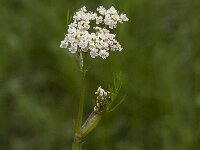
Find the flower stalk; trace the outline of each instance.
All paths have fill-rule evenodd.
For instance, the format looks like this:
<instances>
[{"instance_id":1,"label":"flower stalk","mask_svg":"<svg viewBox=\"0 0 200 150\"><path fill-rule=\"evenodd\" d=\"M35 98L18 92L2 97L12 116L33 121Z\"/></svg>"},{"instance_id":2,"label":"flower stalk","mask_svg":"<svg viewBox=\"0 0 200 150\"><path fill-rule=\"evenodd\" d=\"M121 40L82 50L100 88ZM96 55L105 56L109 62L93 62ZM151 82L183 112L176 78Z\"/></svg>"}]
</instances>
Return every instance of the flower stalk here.
<instances>
[{"instance_id":1,"label":"flower stalk","mask_svg":"<svg viewBox=\"0 0 200 150\"><path fill-rule=\"evenodd\" d=\"M83 56L81 52L80 51L79 58L80 73L81 75L80 90L80 95L79 104L78 115L77 120L75 126L75 132L73 146L72 146L73 148L71 149L75 150L79 150L80 148L80 142L81 142L79 138L78 140L76 136L79 131L80 131L82 123L83 117L84 104L85 88L85 77L86 71L84 69Z\"/></svg>"},{"instance_id":2,"label":"flower stalk","mask_svg":"<svg viewBox=\"0 0 200 150\"><path fill-rule=\"evenodd\" d=\"M76 124L76 131L77 133L80 129L81 128L83 115L84 103L85 87L85 73L86 73L83 67L83 57L81 52L80 54L80 62L79 60L80 64L81 79L80 88L80 98L79 103L78 116Z\"/></svg>"}]
</instances>

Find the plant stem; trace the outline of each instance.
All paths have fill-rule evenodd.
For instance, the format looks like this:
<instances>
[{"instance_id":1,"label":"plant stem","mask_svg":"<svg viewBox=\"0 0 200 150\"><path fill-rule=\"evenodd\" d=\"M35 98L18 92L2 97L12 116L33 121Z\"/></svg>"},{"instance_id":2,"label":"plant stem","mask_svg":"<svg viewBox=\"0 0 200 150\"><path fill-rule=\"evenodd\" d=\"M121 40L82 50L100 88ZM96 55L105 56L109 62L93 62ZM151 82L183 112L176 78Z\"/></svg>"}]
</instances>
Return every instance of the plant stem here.
<instances>
[{"instance_id":1,"label":"plant stem","mask_svg":"<svg viewBox=\"0 0 200 150\"><path fill-rule=\"evenodd\" d=\"M74 141L72 145L72 150L81 150L81 147L79 141L77 141L74 137Z\"/></svg>"},{"instance_id":2,"label":"plant stem","mask_svg":"<svg viewBox=\"0 0 200 150\"><path fill-rule=\"evenodd\" d=\"M80 55L80 68L81 76L80 91L80 95L79 108L77 121L76 128L76 132L78 132L80 130L82 123L83 114L84 102L85 86L85 72L83 68L83 57L81 52Z\"/></svg>"},{"instance_id":3,"label":"plant stem","mask_svg":"<svg viewBox=\"0 0 200 150\"><path fill-rule=\"evenodd\" d=\"M80 143L81 141L76 138L76 133L78 133L80 131L82 123L83 117L84 102L85 88L85 71L83 67L83 58L82 53L80 53L80 57L78 58L80 58L79 62L80 66L81 77L80 90L80 97L79 104L78 115L75 127L75 131L74 140L72 148L74 150L80 150L81 146L80 148Z\"/></svg>"}]
</instances>

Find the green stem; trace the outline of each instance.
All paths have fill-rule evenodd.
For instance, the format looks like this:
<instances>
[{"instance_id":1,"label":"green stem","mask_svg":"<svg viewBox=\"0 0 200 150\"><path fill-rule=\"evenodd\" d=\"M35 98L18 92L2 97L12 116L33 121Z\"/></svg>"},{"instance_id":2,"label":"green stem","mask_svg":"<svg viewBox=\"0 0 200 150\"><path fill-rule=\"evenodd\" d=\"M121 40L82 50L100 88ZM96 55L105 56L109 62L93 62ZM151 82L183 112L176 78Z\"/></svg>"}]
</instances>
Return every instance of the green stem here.
<instances>
[{"instance_id":1,"label":"green stem","mask_svg":"<svg viewBox=\"0 0 200 150\"><path fill-rule=\"evenodd\" d=\"M77 138L74 138L74 141L72 145L72 150L81 150L80 142L75 139Z\"/></svg>"},{"instance_id":2,"label":"green stem","mask_svg":"<svg viewBox=\"0 0 200 150\"><path fill-rule=\"evenodd\" d=\"M80 129L82 124L83 116L84 101L85 87L85 72L83 68L83 60L82 53L80 53L80 66L81 76L80 91L80 98L79 105L78 116L76 126L76 131L77 133Z\"/></svg>"},{"instance_id":3,"label":"green stem","mask_svg":"<svg viewBox=\"0 0 200 150\"><path fill-rule=\"evenodd\" d=\"M80 131L82 123L83 117L84 102L85 86L85 71L83 67L83 57L81 52L80 54L80 58L79 62L80 66L81 77L80 90L80 97L79 104L78 115L75 127L75 135L73 144L73 148L71 149L76 150L80 150L81 146L80 148L80 143L81 141L76 139L76 133L78 133Z\"/></svg>"}]
</instances>

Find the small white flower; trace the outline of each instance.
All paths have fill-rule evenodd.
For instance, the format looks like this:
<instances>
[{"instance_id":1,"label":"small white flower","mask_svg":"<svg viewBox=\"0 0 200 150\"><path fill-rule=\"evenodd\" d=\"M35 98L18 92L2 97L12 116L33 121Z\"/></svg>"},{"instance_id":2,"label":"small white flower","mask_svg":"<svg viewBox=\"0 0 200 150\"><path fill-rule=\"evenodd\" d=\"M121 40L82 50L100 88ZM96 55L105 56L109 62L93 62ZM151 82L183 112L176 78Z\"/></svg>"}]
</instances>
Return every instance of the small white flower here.
<instances>
[{"instance_id":1,"label":"small white flower","mask_svg":"<svg viewBox=\"0 0 200 150\"><path fill-rule=\"evenodd\" d=\"M98 91L94 93L99 97L106 97L108 95L108 91L107 93L100 85L97 90Z\"/></svg>"},{"instance_id":2,"label":"small white flower","mask_svg":"<svg viewBox=\"0 0 200 150\"><path fill-rule=\"evenodd\" d=\"M98 49L93 48L92 50L91 48L90 54L92 58L94 58L98 56L99 54L98 53Z\"/></svg>"},{"instance_id":3,"label":"small white flower","mask_svg":"<svg viewBox=\"0 0 200 150\"><path fill-rule=\"evenodd\" d=\"M100 87L102 86L98 87L97 92L94 93L97 95L96 107L95 105L94 110L98 110L96 109L102 110L105 106L107 104L107 100L109 100L110 96L110 92L108 91L106 91L102 88Z\"/></svg>"},{"instance_id":4,"label":"small white flower","mask_svg":"<svg viewBox=\"0 0 200 150\"><path fill-rule=\"evenodd\" d=\"M121 20L124 21L129 21L129 20L126 15L127 14L121 14L120 17Z\"/></svg>"},{"instance_id":5,"label":"small white flower","mask_svg":"<svg viewBox=\"0 0 200 150\"><path fill-rule=\"evenodd\" d=\"M101 57L104 59L106 59L109 55L109 53L105 50L100 50L99 55Z\"/></svg>"},{"instance_id":6,"label":"small white flower","mask_svg":"<svg viewBox=\"0 0 200 150\"><path fill-rule=\"evenodd\" d=\"M106 10L103 6L99 6L101 7L97 8L97 10L101 15L105 15L107 11Z\"/></svg>"},{"instance_id":7,"label":"small white flower","mask_svg":"<svg viewBox=\"0 0 200 150\"><path fill-rule=\"evenodd\" d=\"M62 42L61 40L60 48L67 48L68 46L68 41L64 40Z\"/></svg>"},{"instance_id":8,"label":"small white flower","mask_svg":"<svg viewBox=\"0 0 200 150\"><path fill-rule=\"evenodd\" d=\"M96 18L96 23L97 25L103 22L103 17L101 16L97 17Z\"/></svg>"},{"instance_id":9,"label":"small white flower","mask_svg":"<svg viewBox=\"0 0 200 150\"><path fill-rule=\"evenodd\" d=\"M77 51L77 45L71 45L71 48L70 46L69 50L71 53L76 53Z\"/></svg>"},{"instance_id":10,"label":"small white flower","mask_svg":"<svg viewBox=\"0 0 200 150\"><path fill-rule=\"evenodd\" d=\"M107 10L107 13L112 14L118 13L117 12L117 10L112 6L111 5L110 9Z\"/></svg>"},{"instance_id":11,"label":"small white flower","mask_svg":"<svg viewBox=\"0 0 200 150\"><path fill-rule=\"evenodd\" d=\"M87 10L85 6L83 6L80 10L84 12L87 12Z\"/></svg>"}]
</instances>

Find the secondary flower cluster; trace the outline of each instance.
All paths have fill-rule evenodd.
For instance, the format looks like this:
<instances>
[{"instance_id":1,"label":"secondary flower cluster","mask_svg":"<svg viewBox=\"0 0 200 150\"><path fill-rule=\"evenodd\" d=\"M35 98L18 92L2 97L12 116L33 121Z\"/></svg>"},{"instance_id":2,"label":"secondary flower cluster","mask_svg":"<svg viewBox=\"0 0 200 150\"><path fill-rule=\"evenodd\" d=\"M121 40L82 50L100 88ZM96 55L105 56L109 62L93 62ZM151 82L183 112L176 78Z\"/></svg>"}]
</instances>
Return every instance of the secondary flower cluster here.
<instances>
[{"instance_id":1,"label":"secondary flower cluster","mask_svg":"<svg viewBox=\"0 0 200 150\"><path fill-rule=\"evenodd\" d=\"M107 92L103 89L100 87L102 86L98 87L97 92L94 93L97 95L96 107L95 105L94 110L98 110L102 111L105 106L109 100L110 96L110 92L108 90Z\"/></svg>"},{"instance_id":2,"label":"secondary flower cluster","mask_svg":"<svg viewBox=\"0 0 200 150\"><path fill-rule=\"evenodd\" d=\"M109 50L112 51L121 51L122 49L121 45L119 43L115 38L115 34L110 33L110 29L116 28L118 23L122 23L129 20L126 16L126 14L119 14L118 12L113 6L107 10L102 6L96 9L98 13L88 12L85 7L83 7L76 12L73 17L73 21L70 25L69 23L68 32L63 41L61 41L60 47L63 48L68 48L71 53L80 53L87 52L89 51L92 58L99 56L104 59L106 59L109 55ZM89 28L91 31L91 24L90 26L91 21L94 21L97 25L92 28L94 32L89 32ZM100 27L103 26L105 27Z\"/></svg>"}]
</instances>

